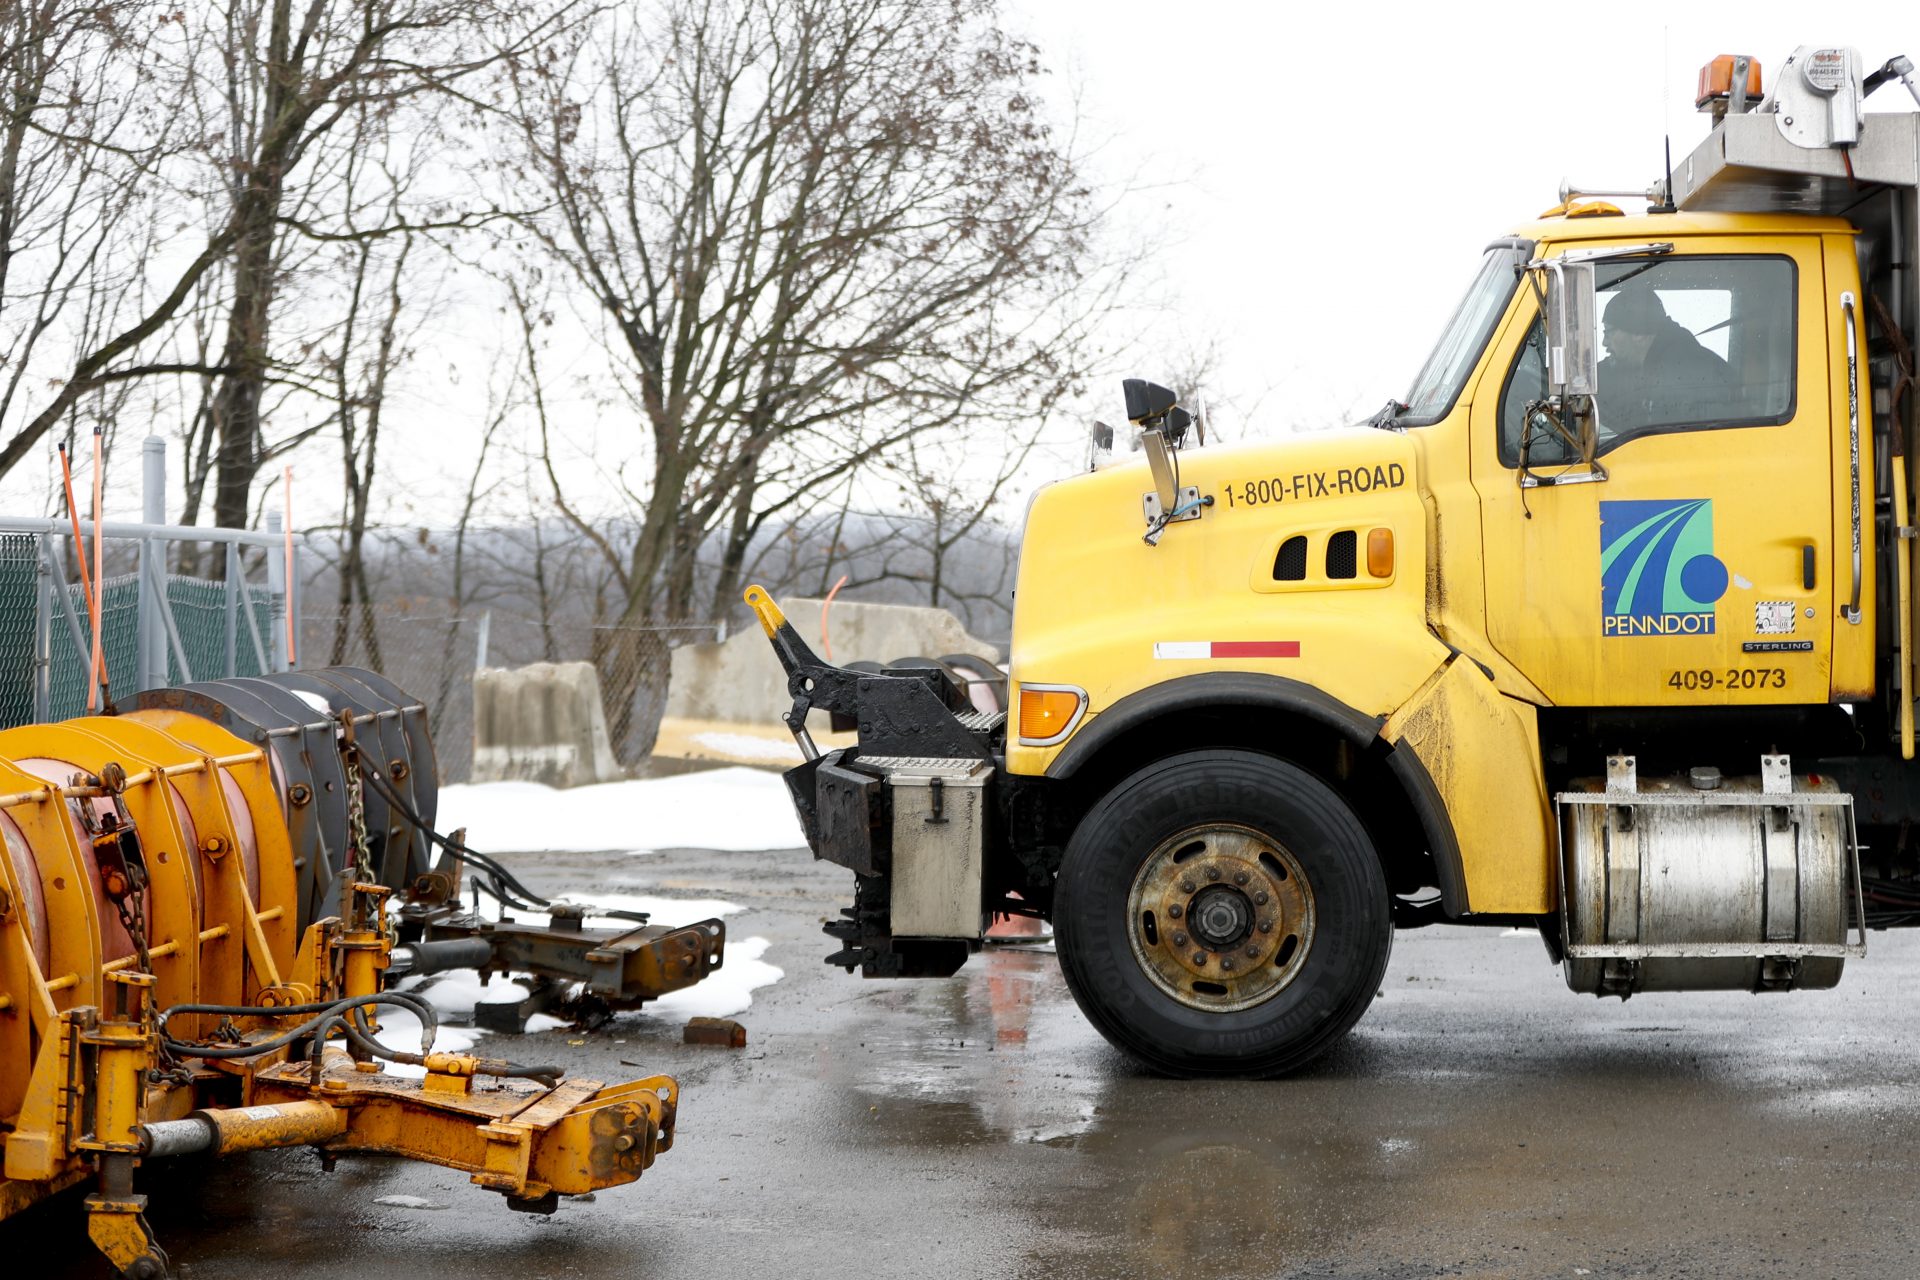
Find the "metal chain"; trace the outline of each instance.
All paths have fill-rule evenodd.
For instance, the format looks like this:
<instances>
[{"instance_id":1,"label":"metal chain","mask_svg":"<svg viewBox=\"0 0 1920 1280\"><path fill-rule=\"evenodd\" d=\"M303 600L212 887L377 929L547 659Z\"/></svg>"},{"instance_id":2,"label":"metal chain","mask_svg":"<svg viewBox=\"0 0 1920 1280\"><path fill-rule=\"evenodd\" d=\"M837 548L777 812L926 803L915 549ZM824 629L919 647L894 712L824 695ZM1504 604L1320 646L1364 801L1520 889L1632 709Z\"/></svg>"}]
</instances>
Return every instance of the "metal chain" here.
<instances>
[{"instance_id":1,"label":"metal chain","mask_svg":"<svg viewBox=\"0 0 1920 1280\"><path fill-rule=\"evenodd\" d=\"M369 848L369 840L366 823L364 793L358 748L350 746L345 754L345 774L348 806L349 844L353 874L360 883L372 883L374 875Z\"/></svg>"},{"instance_id":2,"label":"metal chain","mask_svg":"<svg viewBox=\"0 0 1920 1280\"><path fill-rule=\"evenodd\" d=\"M342 711L343 762L346 786L349 828L348 849L351 873L357 883L375 884L375 870L372 863L365 805L365 785L362 772L361 754L354 737L351 711ZM391 940L393 924L382 911L370 925Z\"/></svg>"},{"instance_id":3,"label":"metal chain","mask_svg":"<svg viewBox=\"0 0 1920 1280\"><path fill-rule=\"evenodd\" d=\"M124 769L115 761L103 766L100 778L87 780L103 788L112 801L112 810L95 818L89 805L78 805L86 829L96 846L96 859L107 854L110 860L102 865L103 890L112 903L124 930L134 944L140 972L151 975L153 971L146 933L146 873L143 859L138 852L138 834L120 799L125 783Z\"/></svg>"},{"instance_id":4,"label":"metal chain","mask_svg":"<svg viewBox=\"0 0 1920 1280\"><path fill-rule=\"evenodd\" d=\"M145 927L146 908L143 884L130 884L125 893L112 899L120 921L134 945L140 972L147 974L153 973Z\"/></svg>"}]
</instances>

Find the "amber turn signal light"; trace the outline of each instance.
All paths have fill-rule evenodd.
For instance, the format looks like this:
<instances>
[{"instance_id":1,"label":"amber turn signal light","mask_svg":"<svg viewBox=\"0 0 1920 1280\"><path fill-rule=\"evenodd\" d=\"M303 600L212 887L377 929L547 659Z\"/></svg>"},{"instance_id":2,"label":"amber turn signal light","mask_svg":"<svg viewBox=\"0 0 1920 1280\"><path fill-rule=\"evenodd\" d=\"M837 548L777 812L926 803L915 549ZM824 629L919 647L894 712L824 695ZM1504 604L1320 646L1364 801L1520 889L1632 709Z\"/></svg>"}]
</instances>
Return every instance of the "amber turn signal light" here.
<instances>
[{"instance_id":1,"label":"amber turn signal light","mask_svg":"<svg viewBox=\"0 0 1920 1280\"><path fill-rule=\"evenodd\" d=\"M1376 578L1387 578L1392 576L1394 569L1394 540L1392 530L1387 528L1375 528L1369 532L1367 539L1367 565L1369 574Z\"/></svg>"},{"instance_id":2,"label":"amber turn signal light","mask_svg":"<svg viewBox=\"0 0 1920 1280\"><path fill-rule=\"evenodd\" d=\"M1021 688L1018 720L1020 741L1026 745L1049 745L1062 739L1074 726L1086 704L1086 695L1080 689L1064 686L1023 686Z\"/></svg>"}]
</instances>

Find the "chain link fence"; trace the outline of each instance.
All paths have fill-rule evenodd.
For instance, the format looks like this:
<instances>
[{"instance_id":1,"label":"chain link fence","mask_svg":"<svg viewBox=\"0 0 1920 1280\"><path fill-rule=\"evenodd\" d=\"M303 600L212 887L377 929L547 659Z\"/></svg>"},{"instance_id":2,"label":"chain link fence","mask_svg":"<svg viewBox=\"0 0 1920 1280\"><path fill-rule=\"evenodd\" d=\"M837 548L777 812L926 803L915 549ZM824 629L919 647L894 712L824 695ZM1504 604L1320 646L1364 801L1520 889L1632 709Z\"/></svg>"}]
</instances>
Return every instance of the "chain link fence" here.
<instances>
[{"instance_id":1,"label":"chain link fence","mask_svg":"<svg viewBox=\"0 0 1920 1280\"><path fill-rule=\"evenodd\" d=\"M26 534L0 534L0 673L30 673L36 657L35 630L37 612L36 595L38 584L38 539ZM17 678L0 679L0 723L9 726L30 722L34 713L34 689L30 680Z\"/></svg>"},{"instance_id":2,"label":"chain link fence","mask_svg":"<svg viewBox=\"0 0 1920 1280\"><path fill-rule=\"evenodd\" d=\"M100 558L105 575L99 586L100 642L107 697L125 707L141 689L256 674L287 666L281 641L285 609L298 607L277 581L287 557L273 536L226 530L177 530L163 525L105 525ZM87 714L92 690L93 624L68 532L48 521L0 521L0 728ZM181 543L227 545L222 581L166 571L180 557Z\"/></svg>"}]
</instances>

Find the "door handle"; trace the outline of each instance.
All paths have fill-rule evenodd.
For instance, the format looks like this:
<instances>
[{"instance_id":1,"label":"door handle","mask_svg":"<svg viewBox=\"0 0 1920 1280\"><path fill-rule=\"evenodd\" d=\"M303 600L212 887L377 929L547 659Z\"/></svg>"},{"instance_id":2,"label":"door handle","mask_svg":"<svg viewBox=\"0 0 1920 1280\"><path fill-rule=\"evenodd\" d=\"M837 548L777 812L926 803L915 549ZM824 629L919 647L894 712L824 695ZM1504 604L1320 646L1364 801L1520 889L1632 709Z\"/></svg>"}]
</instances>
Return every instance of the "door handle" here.
<instances>
[{"instance_id":1,"label":"door handle","mask_svg":"<svg viewBox=\"0 0 1920 1280\"><path fill-rule=\"evenodd\" d=\"M1813 591L1816 585L1816 548L1813 543L1803 544L1802 553L1802 585L1804 590Z\"/></svg>"},{"instance_id":2,"label":"door handle","mask_svg":"<svg viewBox=\"0 0 1920 1280\"><path fill-rule=\"evenodd\" d=\"M1842 614L1850 624L1858 625L1862 620L1860 605L1862 586L1862 540L1859 365L1854 294L1849 291L1840 294L1845 321L1851 491L1851 551L1852 579L1850 601Z\"/></svg>"}]
</instances>

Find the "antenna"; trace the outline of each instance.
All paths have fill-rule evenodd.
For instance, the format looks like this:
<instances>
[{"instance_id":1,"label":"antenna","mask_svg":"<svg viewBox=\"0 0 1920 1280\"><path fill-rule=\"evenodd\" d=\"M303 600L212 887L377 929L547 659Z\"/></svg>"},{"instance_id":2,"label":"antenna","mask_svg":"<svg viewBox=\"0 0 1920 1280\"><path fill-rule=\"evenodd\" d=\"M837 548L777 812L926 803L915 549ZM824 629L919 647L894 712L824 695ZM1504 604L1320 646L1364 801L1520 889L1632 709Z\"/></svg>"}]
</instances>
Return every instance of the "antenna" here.
<instances>
[{"instance_id":1,"label":"antenna","mask_svg":"<svg viewBox=\"0 0 1920 1280\"><path fill-rule=\"evenodd\" d=\"M1661 101L1664 147L1664 182L1660 201L1652 207L1652 212L1675 213L1671 156L1671 83L1671 26L1662 24L1662 88Z\"/></svg>"}]
</instances>

